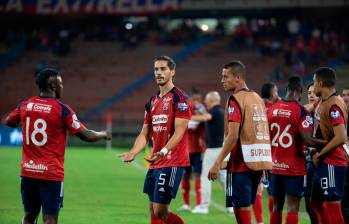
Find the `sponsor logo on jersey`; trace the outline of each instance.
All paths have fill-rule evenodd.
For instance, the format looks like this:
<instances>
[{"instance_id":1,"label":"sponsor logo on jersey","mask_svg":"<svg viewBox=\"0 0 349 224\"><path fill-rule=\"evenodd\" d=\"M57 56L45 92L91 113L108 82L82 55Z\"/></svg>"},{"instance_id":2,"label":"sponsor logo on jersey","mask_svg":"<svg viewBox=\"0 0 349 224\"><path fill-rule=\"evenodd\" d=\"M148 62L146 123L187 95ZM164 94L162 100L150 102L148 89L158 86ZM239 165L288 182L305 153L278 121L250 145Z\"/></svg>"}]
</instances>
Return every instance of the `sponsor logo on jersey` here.
<instances>
[{"instance_id":1,"label":"sponsor logo on jersey","mask_svg":"<svg viewBox=\"0 0 349 224\"><path fill-rule=\"evenodd\" d=\"M30 102L32 103L28 103L26 109L28 111L32 111L34 103Z\"/></svg>"},{"instance_id":2,"label":"sponsor logo on jersey","mask_svg":"<svg viewBox=\"0 0 349 224\"><path fill-rule=\"evenodd\" d=\"M288 165L284 163L278 163L278 161L276 160L274 161L272 166L274 167L272 168L284 170L289 169L289 165Z\"/></svg>"},{"instance_id":3,"label":"sponsor logo on jersey","mask_svg":"<svg viewBox=\"0 0 349 224\"><path fill-rule=\"evenodd\" d=\"M37 164L33 162L35 161L31 160L29 162L25 162L23 166L23 168L24 168L30 171L37 172L43 172L48 170L48 167L42 164L39 163Z\"/></svg>"},{"instance_id":4,"label":"sponsor logo on jersey","mask_svg":"<svg viewBox=\"0 0 349 224\"><path fill-rule=\"evenodd\" d=\"M50 113L52 108L52 105L43 104L39 103L34 103L30 102L32 103L28 103L26 109L28 111L34 111L39 112Z\"/></svg>"},{"instance_id":5,"label":"sponsor logo on jersey","mask_svg":"<svg viewBox=\"0 0 349 224\"><path fill-rule=\"evenodd\" d=\"M177 106L180 111L186 111L188 108L188 104L184 102L182 103L178 103Z\"/></svg>"},{"instance_id":6,"label":"sponsor logo on jersey","mask_svg":"<svg viewBox=\"0 0 349 224\"><path fill-rule=\"evenodd\" d=\"M292 112L293 111L281 109L274 109L272 113L273 116L287 117L288 118L291 116Z\"/></svg>"},{"instance_id":7,"label":"sponsor logo on jersey","mask_svg":"<svg viewBox=\"0 0 349 224\"><path fill-rule=\"evenodd\" d=\"M335 119L340 117L340 112L336 110L334 112L333 110L330 114L331 118Z\"/></svg>"},{"instance_id":8,"label":"sponsor logo on jersey","mask_svg":"<svg viewBox=\"0 0 349 224\"><path fill-rule=\"evenodd\" d=\"M160 132L167 131L167 127L163 126L153 126L153 132Z\"/></svg>"},{"instance_id":9,"label":"sponsor logo on jersey","mask_svg":"<svg viewBox=\"0 0 349 224\"><path fill-rule=\"evenodd\" d=\"M152 124L162 124L167 123L168 119L168 115L164 114L160 114L162 115L153 115L152 118Z\"/></svg>"}]
</instances>

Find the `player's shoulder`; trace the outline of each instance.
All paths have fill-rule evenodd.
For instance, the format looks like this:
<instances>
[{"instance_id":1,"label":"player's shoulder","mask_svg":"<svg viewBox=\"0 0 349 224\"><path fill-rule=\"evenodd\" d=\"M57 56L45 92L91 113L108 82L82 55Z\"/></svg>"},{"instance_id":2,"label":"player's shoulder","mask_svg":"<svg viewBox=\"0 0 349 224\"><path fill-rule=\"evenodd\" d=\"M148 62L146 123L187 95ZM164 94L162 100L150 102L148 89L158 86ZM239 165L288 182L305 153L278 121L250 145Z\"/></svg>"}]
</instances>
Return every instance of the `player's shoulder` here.
<instances>
[{"instance_id":1,"label":"player's shoulder","mask_svg":"<svg viewBox=\"0 0 349 224\"><path fill-rule=\"evenodd\" d=\"M68 104L64 103L61 101L57 99L56 101L55 99L55 102L58 108L61 109L62 113L62 117L66 117L68 115L75 112L73 110Z\"/></svg>"},{"instance_id":2,"label":"player's shoulder","mask_svg":"<svg viewBox=\"0 0 349 224\"><path fill-rule=\"evenodd\" d=\"M180 101L187 100L189 99L189 95L183 90L177 87L173 87L175 88L172 88L171 92L173 96L174 102L175 103L179 102Z\"/></svg>"}]
</instances>

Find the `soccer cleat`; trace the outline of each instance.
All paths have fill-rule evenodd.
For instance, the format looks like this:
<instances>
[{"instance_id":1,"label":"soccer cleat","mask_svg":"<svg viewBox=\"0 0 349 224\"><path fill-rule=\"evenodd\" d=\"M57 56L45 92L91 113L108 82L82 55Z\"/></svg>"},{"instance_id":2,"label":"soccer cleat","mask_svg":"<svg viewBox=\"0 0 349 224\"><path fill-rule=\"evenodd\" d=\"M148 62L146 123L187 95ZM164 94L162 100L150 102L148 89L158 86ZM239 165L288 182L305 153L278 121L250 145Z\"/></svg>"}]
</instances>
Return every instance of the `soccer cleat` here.
<instances>
[{"instance_id":1,"label":"soccer cleat","mask_svg":"<svg viewBox=\"0 0 349 224\"><path fill-rule=\"evenodd\" d=\"M207 207L205 207L198 205L200 206L196 206L192 211L193 214L208 214L209 212L209 211Z\"/></svg>"},{"instance_id":2,"label":"soccer cleat","mask_svg":"<svg viewBox=\"0 0 349 224\"><path fill-rule=\"evenodd\" d=\"M187 204L183 204L182 206L178 208L178 211L190 212L191 211L191 207Z\"/></svg>"}]
</instances>

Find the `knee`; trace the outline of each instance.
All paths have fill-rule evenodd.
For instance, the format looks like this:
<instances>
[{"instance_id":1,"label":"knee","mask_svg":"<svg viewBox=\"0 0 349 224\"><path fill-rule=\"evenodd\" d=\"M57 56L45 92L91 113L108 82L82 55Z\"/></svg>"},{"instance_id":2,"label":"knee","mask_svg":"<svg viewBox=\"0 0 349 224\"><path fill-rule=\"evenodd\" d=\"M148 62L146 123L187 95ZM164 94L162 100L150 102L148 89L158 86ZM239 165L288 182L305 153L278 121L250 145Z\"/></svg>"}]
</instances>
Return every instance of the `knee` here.
<instances>
[{"instance_id":1,"label":"knee","mask_svg":"<svg viewBox=\"0 0 349 224\"><path fill-rule=\"evenodd\" d=\"M154 214L156 218L163 220L167 220L168 216L168 212L167 211L157 210L158 211L154 211Z\"/></svg>"},{"instance_id":2,"label":"knee","mask_svg":"<svg viewBox=\"0 0 349 224\"><path fill-rule=\"evenodd\" d=\"M58 220L58 217L56 216L46 215L45 214L43 218L44 220L44 224L57 224Z\"/></svg>"},{"instance_id":3,"label":"knee","mask_svg":"<svg viewBox=\"0 0 349 224\"><path fill-rule=\"evenodd\" d=\"M32 213L28 212L30 213L25 213L23 220L23 224L35 224L37 221L39 213Z\"/></svg>"}]
</instances>

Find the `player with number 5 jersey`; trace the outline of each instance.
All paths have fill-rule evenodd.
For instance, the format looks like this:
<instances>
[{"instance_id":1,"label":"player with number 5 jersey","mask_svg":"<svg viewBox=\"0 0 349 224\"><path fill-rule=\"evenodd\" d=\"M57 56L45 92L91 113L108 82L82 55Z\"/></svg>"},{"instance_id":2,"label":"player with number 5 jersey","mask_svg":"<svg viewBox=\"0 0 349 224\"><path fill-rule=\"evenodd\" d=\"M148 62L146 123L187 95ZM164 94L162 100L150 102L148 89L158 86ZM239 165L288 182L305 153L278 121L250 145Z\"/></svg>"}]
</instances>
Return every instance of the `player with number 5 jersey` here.
<instances>
[{"instance_id":1,"label":"player with number 5 jersey","mask_svg":"<svg viewBox=\"0 0 349 224\"><path fill-rule=\"evenodd\" d=\"M298 223L298 213L300 201L304 193L305 187L306 163L304 151L304 144L311 146L318 146L326 144L326 141L312 138L313 126L312 117L299 102L302 95L302 83L300 77L291 77L288 81L286 99L279 100L269 108L267 115L270 127L270 136L271 140L273 165L271 177L271 194L273 198L273 209L271 215L271 224L282 223L282 213L285 196L287 196L287 208L286 223Z\"/></svg>"},{"instance_id":2,"label":"player with number 5 jersey","mask_svg":"<svg viewBox=\"0 0 349 224\"><path fill-rule=\"evenodd\" d=\"M38 73L36 77L36 83L40 91L39 95L30 98L19 104L4 120L5 124L12 127L22 126L23 146L21 166L21 189L22 197L25 213L22 224L37 223L38 215L42 207L44 223L57 223L58 219L58 214L63 202L64 159L66 144L66 140L67 132L80 138L85 141L110 140L112 135L104 131L98 132L86 129L84 125L79 121L74 111L67 105L58 100L63 95L63 85L60 73L56 69L46 68Z\"/></svg>"}]
</instances>

